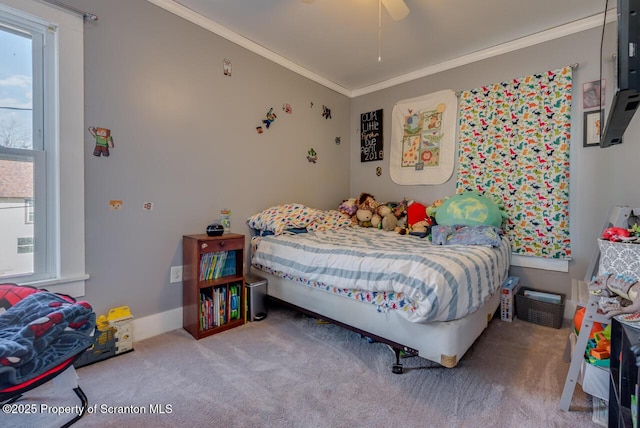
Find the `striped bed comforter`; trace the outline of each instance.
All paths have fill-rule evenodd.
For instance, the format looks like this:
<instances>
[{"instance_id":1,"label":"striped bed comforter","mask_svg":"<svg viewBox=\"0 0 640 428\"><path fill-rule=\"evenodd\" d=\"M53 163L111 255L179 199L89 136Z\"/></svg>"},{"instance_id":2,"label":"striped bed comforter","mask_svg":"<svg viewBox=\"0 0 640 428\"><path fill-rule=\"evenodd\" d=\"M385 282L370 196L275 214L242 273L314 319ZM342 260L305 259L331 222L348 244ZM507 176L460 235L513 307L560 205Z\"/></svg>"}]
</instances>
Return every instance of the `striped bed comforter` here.
<instances>
[{"instance_id":1,"label":"striped bed comforter","mask_svg":"<svg viewBox=\"0 0 640 428\"><path fill-rule=\"evenodd\" d=\"M371 228L354 227L327 231L259 237L254 244L252 255L252 265L269 271L286 273L287 277L302 278L311 282L318 282L344 289L400 294L412 301L416 310L399 312L410 321L415 322L445 321L457 319L475 311L500 287L508 272L511 250L508 240L503 238L501 247L465 245L433 245L429 240L409 235L402 235Z\"/></svg>"}]
</instances>

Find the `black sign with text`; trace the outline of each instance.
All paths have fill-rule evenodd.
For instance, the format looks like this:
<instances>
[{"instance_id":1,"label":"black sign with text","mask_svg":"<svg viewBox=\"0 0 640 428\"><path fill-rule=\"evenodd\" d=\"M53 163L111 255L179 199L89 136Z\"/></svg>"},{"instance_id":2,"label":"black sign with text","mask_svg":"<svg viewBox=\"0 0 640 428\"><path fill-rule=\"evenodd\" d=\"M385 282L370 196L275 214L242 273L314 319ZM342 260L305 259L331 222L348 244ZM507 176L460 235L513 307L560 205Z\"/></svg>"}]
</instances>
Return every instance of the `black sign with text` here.
<instances>
[{"instance_id":1,"label":"black sign with text","mask_svg":"<svg viewBox=\"0 0 640 428\"><path fill-rule=\"evenodd\" d=\"M376 161L383 160L383 109L361 114L361 126L360 130L361 136L361 162Z\"/></svg>"}]
</instances>

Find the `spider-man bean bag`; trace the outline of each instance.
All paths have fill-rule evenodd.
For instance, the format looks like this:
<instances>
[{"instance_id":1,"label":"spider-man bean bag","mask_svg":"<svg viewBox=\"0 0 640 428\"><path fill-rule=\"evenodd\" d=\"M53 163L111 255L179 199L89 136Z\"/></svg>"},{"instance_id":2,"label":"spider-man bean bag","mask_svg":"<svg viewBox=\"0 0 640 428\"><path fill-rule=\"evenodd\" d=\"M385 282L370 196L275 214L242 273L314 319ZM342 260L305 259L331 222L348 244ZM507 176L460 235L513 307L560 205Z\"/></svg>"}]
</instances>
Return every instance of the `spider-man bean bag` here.
<instances>
[{"instance_id":1,"label":"spider-man bean bag","mask_svg":"<svg viewBox=\"0 0 640 428\"><path fill-rule=\"evenodd\" d=\"M87 302L77 302L71 297L32 288L13 285L0 285L0 392L6 388L26 382L56 367L64 361L77 355L92 345L93 341L92 335L95 325L95 313Z\"/></svg>"}]
</instances>

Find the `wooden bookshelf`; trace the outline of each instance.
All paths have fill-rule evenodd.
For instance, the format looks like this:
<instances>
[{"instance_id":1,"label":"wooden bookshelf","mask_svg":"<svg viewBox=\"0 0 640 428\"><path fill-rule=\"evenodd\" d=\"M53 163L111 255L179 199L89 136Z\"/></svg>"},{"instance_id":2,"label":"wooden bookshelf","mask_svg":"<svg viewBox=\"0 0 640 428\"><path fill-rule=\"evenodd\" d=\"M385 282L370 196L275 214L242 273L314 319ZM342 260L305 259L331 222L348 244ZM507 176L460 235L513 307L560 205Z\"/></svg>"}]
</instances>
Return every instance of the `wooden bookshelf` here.
<instances>
[{"instance_id":1,"label":"wooden bookshelf","mask_svg":"<svg viewBox=\"0 0 640 428\"><path fill-rule=\"evenodd\" d=\"M243 266L245 241L244 234L226 234L219 236L209 236L205 234L183 235L183 326L194 338L199 339L242 325L245 321L245 290Z\"/></svg>"}]
</instances>

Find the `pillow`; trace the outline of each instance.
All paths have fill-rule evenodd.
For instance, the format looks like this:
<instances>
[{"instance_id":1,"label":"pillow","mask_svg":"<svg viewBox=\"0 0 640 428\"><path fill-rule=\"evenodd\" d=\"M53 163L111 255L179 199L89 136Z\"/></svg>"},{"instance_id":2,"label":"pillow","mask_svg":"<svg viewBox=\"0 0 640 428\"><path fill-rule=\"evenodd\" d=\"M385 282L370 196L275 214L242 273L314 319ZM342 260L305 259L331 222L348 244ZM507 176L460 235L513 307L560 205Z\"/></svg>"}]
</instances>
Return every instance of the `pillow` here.
<instances>
[{"instance_id":1,"label":"pillow","mask_svg":"<svg viewBox=\"0 0 640 428\"><path fill-rule=\"evenodd\" d=\"M445 200L441 206L437 208L436 215L436 224L449 226L460 225L475 226L484 225L493 226L498 228L501 227L503 220L507 214L492 200L475 192L464 192Z\"/></svg>"},{"instance_id":2,"label":"pillow","mask_svg":"<svg viewBox=\"0 0 640 428\"><path fill-rule=\"evenodd\" d=\"M315 219L311 221L306 230L312 231L335 230L346 227L351 227L353 223L349 215L336 210L330 210L326 211L318 211L318 214Z\"/></svg>"},{"instance_id":3,"label":"pillow","mask_svg":"<svg viewBox=\"0 0 640 428\"><path fill-rule=\"evenodd\" d=\"M483 245L499 247L501 243L501 230L493 226L472 226L458 225L454 226L434 225L431 230L432 234L432 243L439 245Z\"/></svg>"},{"instance_id":4,"label":"pillow","mask_svg":"<svg viewBox=\"0 0 640 428\"><path fill-rule=\"evenodd\" d=\"M254 229L262 231L269 231L276 235L282 234L285 230L290 229L306 228L312 220L316 218L318 214L318 210L299 204L293 203L273 206L259 213L255 214L247 219L248 226Z\"/></svg>"}]
</instances>

